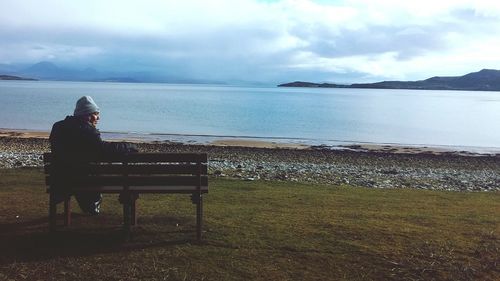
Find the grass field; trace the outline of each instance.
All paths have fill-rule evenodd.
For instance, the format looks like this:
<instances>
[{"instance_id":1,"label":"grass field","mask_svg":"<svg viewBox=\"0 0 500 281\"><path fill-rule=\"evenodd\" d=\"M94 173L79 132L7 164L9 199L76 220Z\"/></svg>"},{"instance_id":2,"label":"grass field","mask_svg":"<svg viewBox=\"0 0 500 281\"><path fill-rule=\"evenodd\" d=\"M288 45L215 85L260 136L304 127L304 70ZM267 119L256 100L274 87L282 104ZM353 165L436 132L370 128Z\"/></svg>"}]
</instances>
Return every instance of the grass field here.
<instances>
[{"instance_id":1,"label":"grass field","mask_svg":"<svg viewBox=\"0 0 500 281\"><path fill-rule=\"evenodd\" d=\"M101 216L95 217L83 216L73 200L73 225L49 237L47 231L47 196L42 172L37 169L0 170L0 280L311 280L500 280L500 193L472 193L444 192L404 189L397 190L356 188L348 186L329 186L282 182L255 181L251 182L223 179L210 179L210 192L205 198L205 224L204 243L195 244L195 208L187 195L153 195L141 196L138 202L139 225L134 228L131 242L123 242L120 230L121 208L115 195L105 196Z\"/></svg>"}]
</instances>

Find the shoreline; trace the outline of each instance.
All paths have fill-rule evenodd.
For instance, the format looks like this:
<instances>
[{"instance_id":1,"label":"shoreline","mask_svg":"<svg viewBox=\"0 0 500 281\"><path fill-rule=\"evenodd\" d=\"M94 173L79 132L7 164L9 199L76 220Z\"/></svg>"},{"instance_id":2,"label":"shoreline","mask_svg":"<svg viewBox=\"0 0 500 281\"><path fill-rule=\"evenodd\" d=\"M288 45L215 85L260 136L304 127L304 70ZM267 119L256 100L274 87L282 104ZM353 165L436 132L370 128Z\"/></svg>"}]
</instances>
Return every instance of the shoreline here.
<instances>
[{"instance_id":1,"label":"shoreline","mask_svg":"<svg viewBox=\"0 0 500 281\"><path fill-rule=\"evenodd\" d=\"M403 149L403 153L397 153L391 148L363 150L358 147L343 149L332 149L328 147L314 146L303 148L295 148L274 146L248 147L256 144L246 142L220 143L216 145L190 144L166 141L158 142L135 142L139 152L207 153L209 157L209 175L213 177L225 177L247 181L262 180L291 181L332 185L332 187L346 185L355 187L396 189L401 188L453 191L500 191L500 155L475 155L446 152L433 153ZM43 167L42 153L51 151L47 135L17 133L9 136L0 134L0 169L27 167Z\"/></svg>"},{"instance_id":2,"label":"shoreline","mask_svg":"<svg viewBox=\"0 0 500 281\"><path fill-rule=\"evenodd\" d=\"M137 143L176 143L190 145L202 145L228 147L259 148L274 149L298 149L305 150L318 149L345 150L357 152L364 152L404 154L421 154L444 155L475 156L500 156L500 147L476 147L436 145L383 143L355 142L340 142L335 145L317 145L302 143L291 142L291 139L256 138L239 136L221 136L168 134L154 135L127 133L102 132L102 138L107 141L115 141ZM33 138L48 139L50 131L42 131L18 129L6 129L0 128L0 137L18 138L25 139ZM154 137L148 138L144 136L162 136L164 139L158 139ZM174 140L168 140L167 137L173 137ZM192 140L198 138L200 141Z\"/></svg>"}]
</instances>

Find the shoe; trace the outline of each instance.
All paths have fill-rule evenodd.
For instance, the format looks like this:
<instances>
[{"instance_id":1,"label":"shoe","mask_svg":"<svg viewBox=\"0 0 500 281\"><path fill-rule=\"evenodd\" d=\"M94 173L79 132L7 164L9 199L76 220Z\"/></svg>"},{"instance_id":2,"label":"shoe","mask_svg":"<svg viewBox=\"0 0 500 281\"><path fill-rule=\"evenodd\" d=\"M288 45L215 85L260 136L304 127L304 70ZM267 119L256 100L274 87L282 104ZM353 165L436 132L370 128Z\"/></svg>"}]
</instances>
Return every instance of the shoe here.
<instances>
[{"instance_id":1,"label":"shoe","mask_svg":"<svg viewBox=\"0 0 500 281\"><path fill-rule=\"evenodd\" d=\"M100 195L97 201L89 202L87 204L86 208L81 210L88 214L92 216L96 216L100 214L100 208L102 201L102 195Z\"/></svg>"},{"instance_id":2,"label":"shoe","mask_svg":"<svg viewBox=\"0 0 500 281\"><path fill-rule=\"evenodd\" d=\"M93 216L95 216L99 215L100 211L101 201L102 203L102 197L100 197L98 201L92 203L93 206L90 209L88 213Z\"/></svg>"},{"instance_id":3,"label":"shoe","mask_svg":"<svg viewBox=\"0 0 500 281\"><path fill-rule=\"evenodd\" d=\"M83 193L79 193L74 195L83 213L89 214L93 216L98 215L100 212L100 208L102 200L102 195L99 193L91 194Z\"/></svg>"}]
</instances>

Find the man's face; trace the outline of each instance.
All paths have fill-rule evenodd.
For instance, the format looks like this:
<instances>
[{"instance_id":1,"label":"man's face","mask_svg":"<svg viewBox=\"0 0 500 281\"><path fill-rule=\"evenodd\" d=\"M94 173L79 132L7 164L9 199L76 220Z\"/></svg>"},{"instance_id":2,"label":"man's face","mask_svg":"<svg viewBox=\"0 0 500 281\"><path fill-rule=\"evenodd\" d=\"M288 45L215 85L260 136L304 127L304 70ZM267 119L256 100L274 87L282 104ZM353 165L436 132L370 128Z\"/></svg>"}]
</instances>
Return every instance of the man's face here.
<instances>
[{"instance_id":1,"label":"man's face","mask_svg":"<svg viewBox=\"0 0 500 281\"><path fill-rule=\"evenodd\" d=\"M99 112L95 112L89 115L89 122L95 127L96 127L98 122L100 118L99 116Z\"/></svg>"}]
</instances>

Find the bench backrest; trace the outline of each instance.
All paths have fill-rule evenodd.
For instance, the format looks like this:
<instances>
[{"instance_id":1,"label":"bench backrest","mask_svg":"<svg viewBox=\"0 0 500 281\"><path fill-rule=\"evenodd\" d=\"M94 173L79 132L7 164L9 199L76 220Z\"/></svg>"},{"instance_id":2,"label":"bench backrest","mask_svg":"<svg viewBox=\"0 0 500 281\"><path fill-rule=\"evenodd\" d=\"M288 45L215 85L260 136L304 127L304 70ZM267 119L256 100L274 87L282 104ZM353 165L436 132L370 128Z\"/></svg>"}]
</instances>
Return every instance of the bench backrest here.
<instances>
[{"instance_id":1,"label":"bench backrest","mask_svg":"<svg viewBox=\"0 0 500 281\"><path fill-rule=\"evenodd\" d=\"M177 192L208 191L208 178L207 171L208 159L206 153L136 153L120 156L112 156L95 159L86 163L76 163L67 162L63 165L57 163L51 153L44 153L44 164L46 176L46 184L51 187L60 186L75 189L86 187L117 187L117 191L124 189L136 190L147 188L151 193L155 190L162 192L168 191Z\"/></svg>"}]
</instances>

